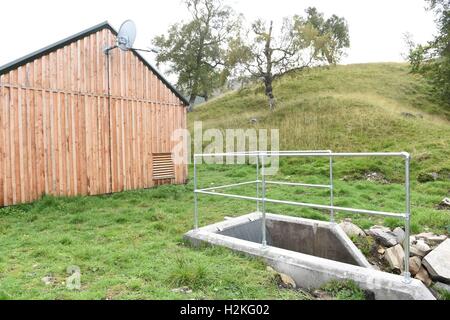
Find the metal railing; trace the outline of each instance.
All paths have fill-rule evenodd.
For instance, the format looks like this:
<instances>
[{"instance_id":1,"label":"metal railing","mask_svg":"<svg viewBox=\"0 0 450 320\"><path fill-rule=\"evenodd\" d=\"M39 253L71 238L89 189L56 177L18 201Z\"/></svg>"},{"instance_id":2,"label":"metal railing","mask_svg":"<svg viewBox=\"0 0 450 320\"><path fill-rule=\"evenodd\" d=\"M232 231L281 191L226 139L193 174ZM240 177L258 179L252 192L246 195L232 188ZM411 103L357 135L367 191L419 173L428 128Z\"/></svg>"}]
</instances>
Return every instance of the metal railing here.
<instances>
[{"instance_id":1,"label":"metal railing","mask_svg":"<svg viewBox=\"0 0 450 320\"><path fill-rule=\"evenodd\" d=\"M405 252L404 263L404 281L408 284L411 280L409 269L410 237L410 221L411 217L410 194L410 162L411 158L409 153L405 152L363 153L335 153L330 150L322 150L318 151L264 151L246 152L203 154L194 154L194 225L195 229L199 229L198 204L198 194L226 197L235 199L255 201L257 212L261 212L262 220L262 246L267 247L266 228L266 203L282 204L315 209L329 210L330 214L330 219L331 223L335 223L335 212L345 212L357 214L363 214L388 217L400 218L404 219L405 231L404 248ZM341 157L399 157L404 159L405 163L405 212L400 213L351 208L334 206L333 159ZM324 157L329 158L329 185L299 183L276 181L267 181L266 178L265 166L267 157ZM254 157L256 164L256 179L257 180L202 189L198 189L198 184L197 159L205 157L236 157L243 156ZM328 205L271 199L266 197L266 186L269 184L275 185L296 186L310 188L321 188L330 190L330 204ZM255 197L216 192L216 190L221 190L239 186L249 185L256 184L256 193Z\"/></svg>"}]
</instances>

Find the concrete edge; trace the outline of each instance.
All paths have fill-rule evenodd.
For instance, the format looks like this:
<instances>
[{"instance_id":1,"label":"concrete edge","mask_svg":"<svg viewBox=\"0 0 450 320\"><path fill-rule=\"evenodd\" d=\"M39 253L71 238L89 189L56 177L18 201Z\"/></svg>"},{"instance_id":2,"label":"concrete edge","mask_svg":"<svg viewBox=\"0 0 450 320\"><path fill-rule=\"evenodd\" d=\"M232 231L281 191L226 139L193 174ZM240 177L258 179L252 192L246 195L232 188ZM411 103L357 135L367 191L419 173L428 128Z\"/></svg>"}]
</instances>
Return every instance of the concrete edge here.
<instances>
[{"instance_id":1,"label":"concrete edge","mask_svg":"<svg viewBox=\"0 0 450 320\"><path fill-rule=\"evenodd\" d=\"M298 283L307 288L316 288L333 279L350 279L354 281L362 288L374 292L376 299L383 300L435 300L435 298L421 281L414 279L408 284L404 283L404 277L368 268L360 267L282 249L268 246L264 248L259 244L222 235L206 230L206 228L196 230L192 230L185 234L185 239L189 241L194 245L199 245L204 242L214 245L223 246L236 251L247 254L251 256L263 258L266 262L278 271L289 275ZM238 219L233 219L226 222L231 222L238 223Z\"/></svg>"}]
</instances>

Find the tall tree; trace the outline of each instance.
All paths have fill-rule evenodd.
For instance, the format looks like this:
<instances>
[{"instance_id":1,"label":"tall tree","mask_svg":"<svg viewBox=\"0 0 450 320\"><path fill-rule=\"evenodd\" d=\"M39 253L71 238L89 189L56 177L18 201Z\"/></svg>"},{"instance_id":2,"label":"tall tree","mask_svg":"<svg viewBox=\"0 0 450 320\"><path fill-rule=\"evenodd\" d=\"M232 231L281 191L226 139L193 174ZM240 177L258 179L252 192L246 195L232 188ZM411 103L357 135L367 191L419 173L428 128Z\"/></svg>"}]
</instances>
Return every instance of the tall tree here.
<instances>
[{"instance_id":1,"label":"tall tree","mask_svg":"<svg viewBox=\"0 0 450 320\"><path fill-rule=\"evenodd\" d=\"M416 45L409 38L408 43L410 47L409 58L413 72L422 73L431 84L434 89L434 95L439 98L442 102L450 107L450 0L426 0L429 6L428 9L433 11L436 16L436 21L438 28L438 34L433 40L424 45Z\"/></svg>"},{"instance_id":2,"label":"tall tree","mask_svg":"<svg viewBox=\"0 0 450 320\"><path fill-rule=\"evenodd\" d=\"M333 65L337 64L345 54L345 49L349 48L350 46L349 28L346 19L338 16L334 14L326 20L324 14L319 12L315 7L310 7L306 9L306 20L299 16L295 16L294 18L298 27L311 28L315 33L314 39L311 40L315 42L316 54L316 58L326 61L328 64Z\"/></svg>"},{"instance_id":3,"label":"tall tree","mask_svg":"<svg viewBox=\"0 0 450 320\"><path fill-rule=\"evenodd\" d=\"M240 19L236 16L231 8L225 5L222 0L184 0L191 17L189 21L175 24L170 27L167 34L158 36L153 39L153 43L157 48L159 52L156 58L157 64L165 63L169 64L169 73L178 75L177 86L189 96L189 110L191 110L197 96L202 96L207 100L213 90L224 84L230 71L230 67L227 63L228 42L235 38L239 28Z\"/></svg>"},{"instance_id":4,"label":"tall tree","mask_svg":"<svg viewBox=\"0 0 450 320\"><path fill-rule=\"evenodd\" d=\"M323 15L314 8L307 8L305 17L297 15L291 18L284 18L281 27L275 30L273 21L267 22L260 20L254 22L249 33L253 35L241 41L241 46L239 50L240 63L244 65L248 73L254 78L262 80L269 103L269 108L273 111L277 105L273 89L273 80L288 72L305 68L316 64L327 63L333 64L337 63L343 54L345 48L349 47L348 27L345 19L334 15L326 21Z\"/></svg>"}]
</instances>

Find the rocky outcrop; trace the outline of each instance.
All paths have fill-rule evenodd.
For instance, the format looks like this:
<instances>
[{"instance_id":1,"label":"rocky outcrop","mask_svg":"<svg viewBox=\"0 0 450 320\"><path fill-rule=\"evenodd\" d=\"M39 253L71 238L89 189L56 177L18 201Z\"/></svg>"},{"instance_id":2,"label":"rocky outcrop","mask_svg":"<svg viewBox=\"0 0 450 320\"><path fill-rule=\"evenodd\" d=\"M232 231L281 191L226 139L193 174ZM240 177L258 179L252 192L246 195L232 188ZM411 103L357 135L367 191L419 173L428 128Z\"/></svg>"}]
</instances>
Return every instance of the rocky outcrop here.
<instances>
[{"instance_id":1,"label":"rocky outcrop","mask_svg":"<svg viewBox=\"0 0 450 320\"><path fill-rule=\"evenodd\" d=\"M411 274L411 276L416 276L419 272L422 265L422 262L420 258L416 256L414 257L409 258L409 271Z\"/></svg>"},{"instance_id":2,"label":"rocky outcrop","mask_svg":"<svg viewBox=\"0 0 450 320\"><path fill-rule=\"evenodd\" d=\"M280 273L275 270L271 267L267 266L266 270L270 273L272 277L276 279L280 287L290 289L296 289L297 287L296 283L293 279L293 278L283 273Z\"/></svg>"},{"instance_id":3,"label":"rocky outcrop","mask_svg":"<svg viewBox=\"0 0 450 320\"><path fill-rule=\"evenodd\" d=\"M366 236L365 232L360 228L354 224L352 223L350 219L345 219L344 221L339 224L339 225L342 229L347 235L348 237L361 236Z\"/></svg>"},{"instance_id":4,"label":"rocky outcrop","mask_svg":"<svg viewBox=\"0 0 450 320\"><path fill-rule=\"evenodd\" d=\"M413 256L418 256L422 258L426 256L431 250L430 246L427 245L424 240L417 240L417 241L410 245L410 255Z\"/></svg>"},{"instance_id":5,"label":"rocky outcrop","mask_svg":"<svg viewBox=\"0 0 450 320\"><path fill-rule=\"evenodd\" d=\"M415 278L421 281L427 286L431 286L432 282L432 281L426 269L422 266L417 274L416 274Z\"/></svg>"},{"instance_id":6,"label":"rocky outcrop","mask_svg":"<svg viewBox=\"0 0 450 320\"><path fill-rule=\"evenodd\" d=\"M434 250L423 258L423 263L429 272L431 276L434 280L439 281L450 284L450 239L447 239L442 243Z\"/></svg>"},{"instance_id":7,"label":"rocky outcrop","mask_svg":"<svg viewBox=\"0 0 450 320\"><path fill-rule=\"evenodd\" d=\"M430 286L435 282L440 282L442 286L450 286L450 240L447 235L437 235L431 232L425 232L415 235L411 235L409 243L410 245L409 270L411 276L423 282L426 286ZM374 226L364 232L375 239L377 244L368 252L367 247L362 247L368 254L367 257L373 267L378 270L400 274L404 272L405 246L405 231L401 228L397 228L392 231L388 228L383 226Z\"/></svg>"},{"instance_id":8,"label":"rocky outcrop","mask_svg":"<svg viewBox=\"0 0 450 320\"><path fill-rule=\"evenodd\" d=\"M383 228L373 227L372 228L368 230L368 234L374 238L378 243L386 247L391 247L395 246L399 243L397 239L397 237L393 232L388 229Z\"/></svg>"},{"instance_id":9,"label":"rocky outcrop","mask_svg":"<svg viewBox=\"0 0 450 320\"><path fill-rule=\"evenodd\" d=\"M438 209L441 210L450 210L450 198L444 198L438 206Z\"/></svg>"},{"instance_id":10,"label":"rocky outcrop","mask_svg":"<svg viewBox=\"0 0 450 320\"><path fill-rule=\"evenodd\" d=\"M443 242L447 239L447 236L445 235L436 235L433 233L428 233L422 233L415 236L415 238L419 240L423 240L428 246L433 247L437 246Z\"/></svg>"},{"instance_id":11,"label":"rocky outcrop","mask_svg":"<svg viewBox=\"0 0 450 320\"><path fill-rule=\"evenodd\" d=\"M395 235L397 239L398 243L403 243L403 242L405 238L405 232L402 228L398 227L394 229L393 232Z\"/></svg>"},{"instance_id":12,"label":"rocky outcrop","mask_svg":"<svg viewBox=\"0 0 450 320\"><path fill-rule=\"evenodd\" d=\"M389 264L390 268L394 270L400 271L403 269L404 263L405 254L403 249L401 245L396 245L396 246L389 248L385 251L384 257Z\"/></svg>"}]
</instances>

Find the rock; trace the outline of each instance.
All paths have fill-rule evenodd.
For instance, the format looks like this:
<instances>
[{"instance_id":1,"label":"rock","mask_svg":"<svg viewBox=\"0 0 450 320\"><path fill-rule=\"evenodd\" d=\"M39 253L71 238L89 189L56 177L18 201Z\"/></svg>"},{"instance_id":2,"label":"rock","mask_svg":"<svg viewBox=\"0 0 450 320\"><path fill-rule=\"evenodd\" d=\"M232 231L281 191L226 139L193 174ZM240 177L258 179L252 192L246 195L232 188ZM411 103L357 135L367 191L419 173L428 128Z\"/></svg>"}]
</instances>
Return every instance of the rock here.
<instances>
[{"instance_id":1,"label":"rock","mask_svg":"<svg viewBox=\"0 0 450 320\"><path fill-rule=\"evenodd\" d=\"M405 232L402 228L398 227L394 229L393 232L395 235L397 239L398 243L402 244L405 238Z\"/></svg>"},{"instance_id":2,"label":"rock","mask_svg":"<svg viewBox=\"0 0 450 320\"><path fill-rule=\"evenodd\" d=\"M41 279L42 281L42 283L43 281L45 285L49 285L53 284L54 280L55 279L51 276L46 276Z\"/></svg>"},{"instance_id":3,"label":"rock","mask_svg":"<svg viewBox=\"0 0 450 320\"><path fill-rule=\"evenodd\" d=\"M379 225L375 225L370 228L371 229L380 229L387 232L388 232L392 231L387 227Z\"/></svg>"},{"instance_id":4,"label":"rock","mask_svg":"<svg viewBox=\"0 0 450 320\"><path fill-rule=\"evenodd\" d=\"M433 233L427 232L429 233L423 233L416 235L416 238L422 240L424 240L427 245L432 246L436 246L440 244L446 240L448 236L444 235L439 235L441 236L436 235Z\"/></svg>"},{"instance_id":5,"label":"rock","mask_svg":"<svg viewBox=\"0 0 450 320\"><path fill-rule=\"evenodd\" d=\"M384 184L388 184L389 182L384 176L383 174L376 172L372 172L370 173L366 173L364 176L367 181L374 182L378 182Z\"/></svg>"},{"instance_id":6,"label":"rock","mask_svg":"<svg viewBox=\"0 0 450 320\"><path fill-rule=\"evenodd\" d=\"M267 271L273 275L275 275L279 273L270 266L267 266L266 268L266 272Z\"/></svg>"},{"instance_id":7,"label":"rock","mask_svg":"<svg viewBox=\"0 0 450 320\"><path fill-rule=\"evenodd\" d=\"M421 259L419 257L415 256L410 258L409 259L409 272L410 272L412 276L414 276L419 272L422 265Z\"/></svg>"},{"instance_id":8,"label":"rock","mask_svg":"<svg viewBox=\"0 0 450 320\"><path fill-rule=\"evenodd\" d=\"M428 287L432 284L432 281L426 269L422 266L417 274L416 274L415 278L421 281Z\"/></svg>"},{"instance_id":9,"label":"rock","mask_svg":"<svg viewBox=\"0 0 450 320\"><path fill-rule=\"evenodd\" d=\"M258 119L256 118L252 118L251 120L250 118L250 123L254 125L258 123Z\"/></svg>"},{"instance_id":10,"label":"rock","mask_svg":"<svg viewBox=\"0 0 450 320\"><path fill-rule=\"evenodd\" d=\"M192 290L187 287L179 287L181 288L176 288L171 290L172 292L177 293L181 293L188 294L192 293Z\"/></svg>"},{"instance_id":11,"label":"rock","mask_svg":"<svg viewBox=\"0 0 450 320\"><path fill-rule=\"evenodd\" d=\"M339 225L342 229L347 235L348 237L359 236L364 236L366 235L364 231L360 228L354 224L348 221L344 220L344 221L339 224Z\"/></svg>"},{"instance_id":12,"label":"rock","mask_svg":"<svg viewBox=\"0 0 450 320\"><path fill-rule=\"evenodd\" d=\"M401 115L406 118L415 118L417 117L413 114L408 112L402 112Z\"/></svg>"},{"instance_id":13,"label":"rock","mask_svg":"<svg viewBox=\"0 0 450 320\"><path fill-rule=\"evenodd\" d=\"M437 173L434 172L430 173L419 173L418 177L417 178L418 182L422 183L426 183L428 182L437 181L439 178L439 174Z\"/></svg>"},{"instance_id":14,"label":"rock","mask_svg":"<svg viewBox=\"0 0 450 320\"><path fill-rule=\"evenodd\" d=\"M395 246L387 249L385 253L384 257L389 264L389 265L393 270L397 270L401 271L403 269L404 263L404 259L405 255L403 249L401 245L397 245Z\"/></svg>"},{"instance_id":15,"label":"rock","mask_svg":"<svg viewBox=\"0 0 450 320\"><path fill-rule=\"evenodd\" d=\"M288 289L296 289L297 287L297 286L294 280L289 276L285 274L281 273L279 273L280 281L281 286Z\"/></svg>"},{"instance_id":16,"label":"rock","mask_svg":"<svg viewBox=\"0 0 450 320\"><path fill-rule=\"evenodd\" d=\"M422 258L426 256L431 250L431 248L426 244L424 240L417 240L415 243L410 246L410 256L418 256Z\"/></svg>"},{"instance_id":17,"label":"rock","mask_svg":"<svg viewBox=\"0 0 450 320\"><path fill-rule=\"evenodd\" d=\"M377 250L377 253L381 255L384 255L386 250L384 247L380 246L379 246Z\"/></svg>"},{"instance_id":18,"label":"rock","mask_svg":"<svg viewBox=\"0 0 450 320\"><path fill-rule=\"evenodd\" d=\"M382 229L374 228L372 227L368 232L370 236L372 236L377 242L386 247L392 247L398 244L397 238L395 234L393 232L384 230Z\"/></svg>"},{"instance_id":19,"label":"rock","mask_svg":"<svg viewBox=\"0 0 450 320\"><path fill-rule=\"evenodd\" d=\"M450 210L450 198L444 198L438 206L438 209L441 210Z\"/></svg>"},{"instance_id":20,"label":"rock","mask_svg":"<svg viewBox=\"0 0 450 320\"><path fill-rule=\"evenodd\" d=\"M291 289L295 289L298 287L297 286L294 280L289 276L285 274L281 273L279 273L271 267L267 265L266 270L270 273L277 279L279 283L283 288Z\"/></svg>"},{"instance_id":21,"label":"rock","mask_svg":"<svg viewBox=\"0 0 450 320\"><path fill-rule=\"evenodd\" d=\"M436 282L433 286L433 288L449 292L450 294L450 285L440 282Z\"/></svg>"},{"instance_id":22,"label":"rock","mask_svg":"<svg viewBox=\"0 0 450 320\"><path fill-rule=\"evenodd\" d=\"M449 238L445 235L436 236L438 235L428 238L426 242L431 246L435 246L439 245L445 241Z\"/></svg>"},{"instance_id":23,"label":"rock","mask_svg":"<svg viewBox=\"0 0 450 320\"><path fill-rule=\"evenodd\" d=\"M433 279L446 283L450 284L450 239L447 239L434 250L425 257L422 262L427 269Z\"/></svg>"},{"instance_id":24,"label":"rock","mask_svg":"<svg viewBox=\"0 0 450 320\"><path fill-rule=\"evenodd\" d=\"M425 241L429 238L435 236L433 233L429 232L425 232L415 235L415 238L418 240L425 240Z\"/></svg>"},{"instance_id":25,"label":"rock","mask_svg":"<svg viewBox=\"0 0 450 320\"><path fill-rule=\"evenodd\" d=\"M313 296L319 300L334 300L334 298L327 292L320 290L316 290L313 292Z\"/></svg>"}]
</instances>

